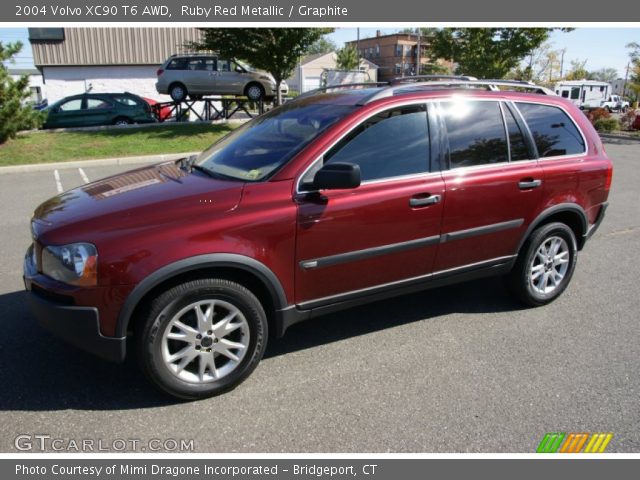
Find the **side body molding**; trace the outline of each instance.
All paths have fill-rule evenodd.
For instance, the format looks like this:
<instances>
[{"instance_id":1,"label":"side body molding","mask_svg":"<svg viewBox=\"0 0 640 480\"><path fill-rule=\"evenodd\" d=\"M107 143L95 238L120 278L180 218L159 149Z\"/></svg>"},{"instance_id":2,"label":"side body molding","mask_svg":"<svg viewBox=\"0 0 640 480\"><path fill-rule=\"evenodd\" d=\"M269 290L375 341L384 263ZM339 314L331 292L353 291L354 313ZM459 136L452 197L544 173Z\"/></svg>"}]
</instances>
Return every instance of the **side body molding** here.
<instances>
[{"instance_id":1,"label":"side body molding","mask_svg":"<svg viewBox=\"0 0 640 480\"><path fill-rule=\"evenodd\" d=\"M165 266L153 272L138 284L127 298L119 314L116 330L116 336L121 337L126 336L129 323L135 308L147 293L163 282L177 275L202 269L219 267L224 268L233 268L245 271L254 275L262 282L269 292L273 300L277 313L288 308L286 295L281 283L275 273L262 263L250 257L242 255L227 253L214 253L195 256L183 259ZM282 316L277 314L278 319Z\"/></svg>"}]
</instances>

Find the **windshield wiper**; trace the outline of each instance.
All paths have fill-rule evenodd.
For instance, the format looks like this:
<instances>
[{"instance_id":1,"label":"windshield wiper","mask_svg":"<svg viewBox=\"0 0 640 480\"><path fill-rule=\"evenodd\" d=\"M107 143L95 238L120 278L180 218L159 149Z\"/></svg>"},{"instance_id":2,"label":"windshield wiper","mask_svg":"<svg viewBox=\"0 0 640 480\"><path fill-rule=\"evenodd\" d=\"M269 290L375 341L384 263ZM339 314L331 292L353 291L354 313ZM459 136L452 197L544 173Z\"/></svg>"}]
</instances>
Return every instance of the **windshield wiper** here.
<instances>
[{"instance_id":1,"label":"windshield wiper","mask_svg":"<svg viewBox=\"0 0 640 480\"><path fill-rule=\"evenodd\" d=\"M219 179L223 178L222 176L213 171L194 163L189 166L191 170L195 170L203 173L210 177Z\"/></svg>"}]
</instances>

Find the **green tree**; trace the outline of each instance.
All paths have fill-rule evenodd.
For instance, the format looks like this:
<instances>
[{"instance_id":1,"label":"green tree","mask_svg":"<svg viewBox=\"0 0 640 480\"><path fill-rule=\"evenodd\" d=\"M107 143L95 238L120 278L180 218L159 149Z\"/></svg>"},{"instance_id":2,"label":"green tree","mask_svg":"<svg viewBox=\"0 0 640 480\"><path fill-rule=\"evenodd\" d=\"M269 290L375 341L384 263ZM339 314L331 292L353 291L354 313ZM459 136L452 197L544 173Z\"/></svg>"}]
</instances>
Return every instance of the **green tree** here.
<instances>
[{"instance_id":1,"label":"green tree","mask_svg":"<svg viewBox=\"0 0 640 480\"><path fill-rule=\"evenodd\" d=\"M336 63L338 69L346 71L357 70L359 66L359 57L358 53L355 48L350 46L347 46L337 51L337 56Z\"/></svg>"},{"instance_id":2,"label":"green tree","mask_svg":"<svg viewBox=\"0 0 640 480\"><path fill-rule=\"evenodd\" d=\"M309 46L304 55L323 54L332 52L337 50L337 45L331 40L323 36Z\"/></svg>"},{"instance_id":3,"label":"green tree","mask_svg":"<svg viewBox=\"0 0 640 480\"><path fill-rule=\"evenodd\" d=\"M610 83L615 81L618 77L618 71L614 68L604 68L590 73L590 77L594 80L596 80Z\"/></svg>"},{"instance_id":4,"label":"green tree","mask_svg":"<svg viewBox=\"0 0 640 480\"><path fill-rule=\"evenodd\" d=\"M201 42L193 43L189 46L199 50L208 50L216 52L224 57L246 61L255 68L263 70L271 74L277 85L292 74L301 56L305 54L309 48L324 35L332 32L333 28L202 28L203 38ZM277 87L277 105L282 102L281 91Z\"/></svg>"},{"instance_id":5,"label":"green tree","mask_svg":"<svg viewBox=\"0 0 640 480\"><path fill-rule=\"evenodd\" d=\"M0 144L4 143L7 139L15 137L18 131L38 127L42 124L42 114L34 110L26 101L31 95L28 87L29 79L27 75L22 76L17 80L12 79L4 62L11 62L13 58L22 48L22 42L4 44L0 41Z\"/></svg>"},{"instance_id":6,"label":"green tree","mask_svg":"<svg viewBox=\"0 0 640 480\"><path fill-rule=\"evenodd\" d=\"M457 63L457 73L475 76L481 78L502 78L510 71L518 67L522 60L534 50L542 45L549 37L550 29L546 28L443 28L431 34L430 43L431 58L441 58Z\"/></svg>"},{"instance_id":7,"label":"green tree","mask_svg":"<svg viewBox=\"0 0 640 480\"><path fill-rule=\"evenodd\" d=\"M634 100L637 101L640 97L640 44L636 42L631 42L625 46L630 49L629 55L631 62L629 73L629 77L627 86L633 94Z\"/></svg>"},{"instance_id":8,"label":"green tree","mask_svg":"<svg viewBox=\"0 0 640 480\"><path fill-rule=\"evenodd\" d=\"M571 66L569 71L565 77L566 80L573 80L592 79L592 75L586 68L586 64L587 60L586 59L582 61L578 60L571 60Z\"/></svg>"}]
</instances>

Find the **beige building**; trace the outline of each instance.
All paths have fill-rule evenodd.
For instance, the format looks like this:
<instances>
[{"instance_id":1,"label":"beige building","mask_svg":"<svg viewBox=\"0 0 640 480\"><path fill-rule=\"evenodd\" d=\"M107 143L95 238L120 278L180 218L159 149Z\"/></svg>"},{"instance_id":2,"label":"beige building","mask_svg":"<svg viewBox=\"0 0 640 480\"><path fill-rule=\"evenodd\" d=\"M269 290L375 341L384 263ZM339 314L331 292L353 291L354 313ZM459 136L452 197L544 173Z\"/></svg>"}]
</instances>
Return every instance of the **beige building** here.
<instances>
[{"instance_id":1,"label":"beige building","mask_svg":"<svg viewBox=\"0 0 640 480\"><path fill-rule=\"evenodd\" d=\"M286 80L290 89L302 93L319 87L323 84L323 80L327 73L333 71L337 70L337 57L335 52L323 54L316 54L307 56L302 59L292 76ZM370 61L362 58L359 69L362 74L355 74L359 81L367 81L375 82L378 78L378 69L377 65Z\"/></svg>"},{"instance_id":2,"label":"beige building","mask_svg":"<svg viewBox=\"0 0 640 480\"><path fill-rule=\"evenodd\" d=\"M152 28L148 27L86 28L72 28L29 28L29 38L33 52L35 66L43 74L42 96L48 100L50 104L64 97L89 91L96 92L117 92L128 91L144 97L165 101L169 100L169 96L159 95L155 88L157 70L169 55L189 51L187 43L200 40L201 32L195 28Z\"/></svg>"},{"instance_id":3,"label":"beige building","mask_svg":"<svg viewBox=\"0 0 640 480\"><path fill-rule=\"evenodd\" d=\"M418 36L414 34L397 33L383 36L379 30L375 37L368 38L348 42L345 44L359 50L360 57L375 63L378 67L379 81L387 81L396 77L420 74L418 67ZM428 46L426 38L422 37L421 42L420 64L423 66L433 62L428 55ZM446 67L448 62L437 61Z\"/></svg>"}]
</instances>

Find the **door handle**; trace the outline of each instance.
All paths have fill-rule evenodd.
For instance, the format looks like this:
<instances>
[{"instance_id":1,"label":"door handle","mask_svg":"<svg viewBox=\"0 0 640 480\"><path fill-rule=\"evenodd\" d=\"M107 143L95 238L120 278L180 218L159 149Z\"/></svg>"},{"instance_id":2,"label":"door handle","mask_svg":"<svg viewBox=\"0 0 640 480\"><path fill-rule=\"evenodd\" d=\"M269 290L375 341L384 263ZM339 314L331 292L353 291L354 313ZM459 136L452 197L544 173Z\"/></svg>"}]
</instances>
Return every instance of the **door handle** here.
<instances>
[{"instance_id":1,"label":"door handle","mask_svg":"<svg viewBox=\"0 0 640 480\"><path fill-rule=\"evenodd\" d=\"M542 185L542 180L538 179L533 179L535 180L523 180L518 183L518 185L519 189L523 190L536 188Z\"/></svg>"},{"instance_id":2,"label":"door handle","mask_svg":"<svg viewBox=\"0 0 640 480\"><path fill-rule=\"evenodd\" d=\"M426 194L426 196L414 197L410 198L409 203L410 207L414 208L417 207L421 207L435 204L439 203L441 199L441 195L432 195Z\"/></svg>"}]
</instances>

